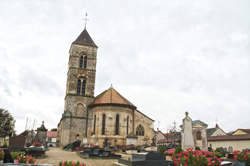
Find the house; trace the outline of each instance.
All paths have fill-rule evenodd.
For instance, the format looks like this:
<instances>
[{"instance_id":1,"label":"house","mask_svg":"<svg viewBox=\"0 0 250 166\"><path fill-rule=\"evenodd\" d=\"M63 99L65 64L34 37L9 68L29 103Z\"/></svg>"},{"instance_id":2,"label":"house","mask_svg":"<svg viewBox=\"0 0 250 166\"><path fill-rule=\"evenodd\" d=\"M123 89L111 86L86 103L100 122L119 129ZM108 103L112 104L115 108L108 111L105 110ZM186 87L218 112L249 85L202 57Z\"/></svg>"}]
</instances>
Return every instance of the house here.
<instances>
[{"instance_id":1,"label":"house","mask_svg":"<svg viewBox=\"0 0 250 166\"><path fill-rule=\"evenodd\" d=\"M250 148L250 134L242 134L238 135L228 135L216 136L208 137L208 146L212 148L213 149L219 148L220 147L227 148L227 150L231 149L232 151L237 150L242 150L248 148Z\"/></svg>"},{"instance_id":2,"label":"house","mask_svg":"<svg viewBox=\"0 0 250 166\"><path fill-rule=\"evenodd\" d=\"M250 129L237 129L236 131L232 132L232 135L243 135L250 134Z\"/></svg>"},{"instance_id":3,"label":"house","mask_svg":"<svg viewBox=\"0 0 250 166\"><path fill-rule=\"evenodd\" d=\"M218 124L216 124L215 128L209 128L205 131L207 131L207 137L216 136L227 135L226 132L225 132L220 128Z\"/></svg>"},{"instance_id":4,"label":"house","mask_svg":"<svg viewBox=\"0 0 250 166\"><path fill-rule=\"evenodd\" d=\"M56 145L56 143L57 131L47 131L47 136L46 140L48 148L49 147L55 147Z\"/></svg>"},{"instance_id":5,"label":"house","mask_svg":"<svg viewBox=\"0 0 250 166\"><path fill-rule=\"evenodd\" d=\"M165 138L163 139L161 139L157 141L157 145L169 145L171 144L180 145L181 141L181 133L179 132L172 132L164 134Z\"/></svg>"},{"instance_id":6,"label":"house","mask_svg":"<svg viewBox=\"0 0 250 166\"><path fill-rule=\"evenodd\" d=\"M166 139L166 136L162 131L158 130L156 131L154 132L156 132L155 136L156 140L155 141L157 145L159 140L163 140Z\"/></svg>"}]
</instances>

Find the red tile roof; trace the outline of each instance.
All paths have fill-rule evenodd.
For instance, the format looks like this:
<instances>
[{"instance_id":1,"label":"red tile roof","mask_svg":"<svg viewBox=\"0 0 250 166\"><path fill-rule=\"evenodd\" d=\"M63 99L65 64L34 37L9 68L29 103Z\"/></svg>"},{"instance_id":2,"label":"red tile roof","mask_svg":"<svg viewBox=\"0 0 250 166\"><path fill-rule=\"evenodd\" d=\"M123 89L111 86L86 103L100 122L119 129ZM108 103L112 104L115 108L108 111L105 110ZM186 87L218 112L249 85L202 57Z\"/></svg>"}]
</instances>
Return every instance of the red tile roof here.
<instances>
[{"instance_id":1,"label":"red tile roof","mask_svg":"<svg viewBox=\"0 0 250 166\"><path fill-rule=\"evenodd\" d=\"M222 136L216 136L208 137L208 141L220 141L233 140L231 141L236 140L250 140L250 135L226 135Z\"/></svg>"},{"instance_id":2,"label":"red tile roof","mask_svg":"<svg viewBox=\"0 0 250 166\"><path fill-rule=\"evenodd\" d=\"M57 137L57 131L47 131L47 137Z\"/></svg>"},{"instance_id":3,"label":"red tile roof","mask_svg":"<svg viewBox=\"0 0 250 166\"><path fill-rule=\"evenodd\" d=\"M112 87L102 93L96 97L91 105L108 104L115 104L128 105L134 107L135 107L135 106L120 94L113 88Z\"/></svg>"}]
</instances>

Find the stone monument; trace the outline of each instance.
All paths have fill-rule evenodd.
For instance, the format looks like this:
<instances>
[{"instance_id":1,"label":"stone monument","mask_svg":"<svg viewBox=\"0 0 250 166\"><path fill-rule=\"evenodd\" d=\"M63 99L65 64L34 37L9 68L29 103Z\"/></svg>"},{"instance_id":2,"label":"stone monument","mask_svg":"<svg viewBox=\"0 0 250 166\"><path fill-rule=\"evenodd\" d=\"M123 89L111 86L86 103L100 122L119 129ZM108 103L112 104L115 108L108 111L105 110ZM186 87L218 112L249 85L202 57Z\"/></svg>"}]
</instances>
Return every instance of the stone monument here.
<instances>
[{"instance_id":1,"label":"stone monument","mask_svg":"<svg viewBox=\"0 0 250 166\"><path fill-rule=\"evenodd\" d=\"M188 112L185 112L186 116L183 120L182 130L181 134L182 138L181 136L181 141L182 149L185 150L189 148L193 148L193 150L195 146L194 145L193 129L192 126L192 119L188 116Z\"/></svg>"}]
</instances>

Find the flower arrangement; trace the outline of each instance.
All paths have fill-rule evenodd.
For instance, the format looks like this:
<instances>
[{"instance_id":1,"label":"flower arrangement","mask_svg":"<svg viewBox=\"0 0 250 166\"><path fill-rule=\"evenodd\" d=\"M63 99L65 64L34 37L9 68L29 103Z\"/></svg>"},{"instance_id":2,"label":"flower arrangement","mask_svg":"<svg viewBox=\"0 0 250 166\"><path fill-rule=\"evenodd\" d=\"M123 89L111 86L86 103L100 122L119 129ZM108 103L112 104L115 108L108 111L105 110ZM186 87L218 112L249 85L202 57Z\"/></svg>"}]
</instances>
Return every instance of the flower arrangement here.
<instances>
[{"instance_id":1,"label":"flower arrangement","mask_svg":"<svg viewBox=\"0 0 250 166\"><path fill-rule=\"evenodd\" d=\"M2 149L0 149L0 160L3 160L4 158L4 153Z\"/></svg>"},{"instance_id":2,"label":"flower arrangement","mask_svg":"<svg viewBox=\"0 0 250 166\"><path fill-rule=\"evenodd\" d=\"M36 163L36 159L34 157L27 155L19 155L18 157L17 155L17 160L15 160L15 163L21 163L32 164Z\"/></svg>"},{"instance_id":3,"label":"flower arrangement","mask_svg":"<svg viewBox=\"0 0 250 166\"><path fill-rule=\"evenodd\" d=\"M183 151L179 153L174 153L172 157L175 166L182 166L180 165L187 166L220 166L220 164L222 160L217 157L213 152L204 151L198 150L188 149L185 151Z\"/></svg>"},{"instance_id":4,"label":"flower arrangement","mask_svg":"<svg viewBox=\"0 0 250 166\"><path fill-rule=\"evenodd\" d=\"M42 143L38 142L34 142L32 145L36 147L38 147L42 146Z\"/></svg>"},{"instance_id":5,"label":"flower arrangement","mask_svg":"<svg viewBox=\"0 0 250 166\"><path fill-rule=\"evenodd\" d=\"M12 155L13 160L17 160L18 158L18 156L24 155L24 152L11 152L11 157Z\"/></svg>"},{"instance_id":6,"label":"flower arrangement","mask_svg":"<svg viewBox=\"0 0 250 166\"><path fill-rule=\"evenodd\" d=\"M86 166L86 164L84 163L80 163L78 160L77 162L71 161L61 161L59 164L59 166Z\"/></svg>"},{"instance_id":7,"label":"flower arrangement","mask_svg":"<svg viewBox=\"0 0 250 166\"><path fill-rule=\"evenodd\" d=\"M239 151L234 151L233 154L234 155L234 159L239 161L240 162L244 162L248 165L250 165L250 151L243 152Z\"/></svg>"}]
</instances>

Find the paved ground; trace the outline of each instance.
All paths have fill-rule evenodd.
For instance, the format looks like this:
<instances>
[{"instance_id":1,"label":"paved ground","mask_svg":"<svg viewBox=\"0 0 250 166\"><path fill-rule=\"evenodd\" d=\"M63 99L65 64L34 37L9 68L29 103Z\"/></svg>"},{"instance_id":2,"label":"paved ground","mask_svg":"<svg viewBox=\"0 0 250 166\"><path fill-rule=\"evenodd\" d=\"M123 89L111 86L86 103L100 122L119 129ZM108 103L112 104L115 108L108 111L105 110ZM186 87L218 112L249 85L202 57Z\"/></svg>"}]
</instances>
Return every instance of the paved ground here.
<instances>
[{"instance_id":1,"label":"paved ground","mask_svg":"<svg viewBox=\"0 0 250 166\"><path fill-rule=\"evenodd\" d=\"M65 160L72 161L78 161L86 163L87 166L112 166L114 162L117 162L117 160L113 159L83 159L81 158L74 152L65 151L60 148L49 148L49 151L46 152L46 157L42 159L37 159L37 163L41 164L45 164L45 163L58 165L60 161L67 161Z\"/></svg>"}]
</instances>

